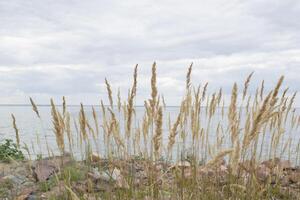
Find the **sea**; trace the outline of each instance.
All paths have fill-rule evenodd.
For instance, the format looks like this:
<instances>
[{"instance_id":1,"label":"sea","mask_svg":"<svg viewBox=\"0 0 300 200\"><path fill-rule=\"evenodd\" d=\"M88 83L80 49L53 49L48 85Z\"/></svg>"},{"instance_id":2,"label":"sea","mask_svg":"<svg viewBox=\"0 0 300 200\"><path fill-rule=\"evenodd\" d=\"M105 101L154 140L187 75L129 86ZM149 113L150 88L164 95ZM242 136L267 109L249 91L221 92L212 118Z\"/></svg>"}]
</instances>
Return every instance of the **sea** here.
<instances>
[{"instance_id":1,"label":"sea","mask_svg":"<svg viewBox=\"0 0 300 200\"><path fill-rule=\"evenodd\" d=\"M17 126L19 133L21 146L28 146L30 153L33 158L40 156L46 157L49 153L47 146L49 147L54 154L58 154L58 150L55 135L53 131L53 126L50 105L39 105L38 108L41 118L38 118L36 114L32 109L31 105L0 105L0 143L3 143L7 139L11 139L15 142L15 131L13 127L12 113L15 117ZM289 153L287 149L281 156L298 162L297 147L300 137L300 129L292 128L288 122L281 140L280 139L282 149L289 140L291 143ZM228 123L225 109L225 116L222 117L221 109L217 109L215 116L212 119L208 136L211 144L216 143L216 129L219 123L223 124L224 136L224 141L223 148L229 148L231 144L230 144L228 135L226 135L226 131L228 131ZM163 126L163 135L162 140L163 148L162 152L166 151L168 140L170 124L171 122L171 126L176 119L180 108L176 106L164 107ZM80 110L80 106L68 106L67 109L71 116L71 127L74 138L78 138L78 134L74 125L74 121L78 121L78 115ZM139 126L142 126L142 121L145 110L143 106L135 106L135 116L133 120L133 129ZM88 119L93 127L95 125L93 120L91 104L84 107ZM267 132L263 147L265 156L268 157L268 145L271 139L271 134ZM106 148L103 142L103 136L98 137L99 143L97 151L101 154L105 154ZM78 139L74 143L73 153L79 157L82 153L82 149L80 150L78 143ZM189 150L192 145L191 134L187 133L188 136L185 142L185 150ZM124 131L123 115L116 112L116 117L120 119L120 129L123 135ZM205 107L203 107L201 126L205 128L208 122L205 116ZM102 121L101 110L101 106L94 106L100 124ZM174 154L178 153L181 141L178 134L174 150ZM141 152L144 147L143 142L143 136L141 132ZM300 108L295 109L295 114L299 116L300 114ZM241 122L242 126L245 120L242 115ZM62 110L62 106L58 106L58 110ZM212 149L213 152L217 152L217 150ZM68 148L67 143L65 148ZM96 148L95 146L91 148Z\"/></svg>"}]
</instances>

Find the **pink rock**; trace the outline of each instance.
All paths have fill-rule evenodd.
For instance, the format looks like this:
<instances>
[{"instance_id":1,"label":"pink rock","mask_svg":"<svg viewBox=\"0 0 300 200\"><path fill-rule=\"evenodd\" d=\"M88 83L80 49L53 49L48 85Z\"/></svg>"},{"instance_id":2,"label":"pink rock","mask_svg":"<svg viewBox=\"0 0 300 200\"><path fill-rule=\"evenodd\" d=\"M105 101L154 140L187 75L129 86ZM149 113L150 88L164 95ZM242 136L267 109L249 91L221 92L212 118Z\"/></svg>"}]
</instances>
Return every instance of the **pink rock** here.
<instances>
[{"instance_id":1,"label":"pink rock","mask_svg":"<svg viewBox=\"0 0 300 200\"><path fill-rule=\"evenodd\" d=\"M33 176L35 177L36 181L45 181L49 179L51 175L52 175L58 171L58 168L55 166L56 165L48 160L40 160L42 161L38 161L35 167L33 167Z\"/></svg>"},{"instance_id":2,"label":"pink rock","mask_svg":"<svg viewBox=\"0 0 300 200\"><path fill-rule=\"evenodd\" d=\"M292 167L292 165L290 161L288 160L282 160L284 161L280 161L279 166L280 168L284 170L291 169Z\"/></svg>"},{"instance_id":3,"label":"pink rock","mask_svg":"<svg viewBox=\"0 0 300 200\"><path fill-rule=\"evenodd\" d=\"M270 176L271 170L267 167L266 166L261 164L262 165L259 165L256 171L257 178L262 181L264 181Z\"/></svg>"},{"instance_id":4,"label":"pink rock","mask_svg":"<svg viewBox=\"0 0 300 200\"><path fill-rule=\"evenodd\" d=\"M296 172L291 174L287 177L289 177L289 181L292 183L296 183L300 182L300 173L299 173Z\"/></svg>"}]
</instances>

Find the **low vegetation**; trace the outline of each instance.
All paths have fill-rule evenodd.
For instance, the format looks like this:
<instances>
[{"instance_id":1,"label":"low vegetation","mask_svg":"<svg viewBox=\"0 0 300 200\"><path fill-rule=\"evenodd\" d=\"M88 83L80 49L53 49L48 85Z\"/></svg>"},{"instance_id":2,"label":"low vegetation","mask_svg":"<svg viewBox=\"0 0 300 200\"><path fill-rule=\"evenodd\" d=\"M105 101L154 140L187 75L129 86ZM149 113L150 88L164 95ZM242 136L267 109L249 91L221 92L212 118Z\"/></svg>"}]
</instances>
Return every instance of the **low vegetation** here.
<instances>
[{"instance_id":1,"label":"low vegetation","mask_svg":"<svg viewBox=\"0 0 300 200\"><path fill-rule=\"evenodd\" d=\"M295 199L300 198L300 171L297 165L299 158L300 139L290 133L297 131L300 125L300 119L293 105L295 100L296 93L289 97L289 89L281 88L285 77L281 76L272 90L266 91L263 81L252 95L249 89L253 72L246 79L242 88L235 83L232 88L230 102L226 102L222 89L212 92L208 90L208 83L198 86L193 86L191 81L192 65L188 68L186 76L185 93L176 117L170 119L163 96L158 90L156 68L155 62L152 67L151 86L151 94L144 103L144 115L140 120L136 114L135 100L137 93L137 87L138 65L134 70L132 86L128 93L128 99L122 100L119 90L116 96L107 78L105 82L110 106L105 106L101 100L100 110L92 109L92 119L88 116L82 103L78 118L72 119L67 106L65 97L61 107L56 106L51 99L51 110L53 125L53 130L61 157L60 164L55 173L51 178L41 185L39 192L53 191L60 191L50 195L50 199L146 199ZM81 159L70 164L64 164L66 152L70 153L71 158L75 158L74 149L80 149ZM30 99L34 112L41 118L37 105ZM74 119L76 133L72 131L72 123ZM18 152L14 158L24 158ZM163 139L165 134L168 134L168 140ZM52 147L48 147L48 152L53 152ZM42 158L34 162L43 162ZM99 151L104 146L105 152ZM15 128L17 137L19 129ZM50 159L54 156L49 153ZM56 182L51 186L52 181Z\"/></svg>"},{"instance_id":2,"label":"low vegetation","mask_svg":"<svg viewBox=\"0 0 300 200\"><path fill-rule=\"evenodd\" d=\"M9 139L7 139L1 144L0 145L0 161L9 162L13 160L23 160L24 158L24 156L22 152L17 146L17 144L13 143L13 141Z\"/></svg>"}]
</instances>

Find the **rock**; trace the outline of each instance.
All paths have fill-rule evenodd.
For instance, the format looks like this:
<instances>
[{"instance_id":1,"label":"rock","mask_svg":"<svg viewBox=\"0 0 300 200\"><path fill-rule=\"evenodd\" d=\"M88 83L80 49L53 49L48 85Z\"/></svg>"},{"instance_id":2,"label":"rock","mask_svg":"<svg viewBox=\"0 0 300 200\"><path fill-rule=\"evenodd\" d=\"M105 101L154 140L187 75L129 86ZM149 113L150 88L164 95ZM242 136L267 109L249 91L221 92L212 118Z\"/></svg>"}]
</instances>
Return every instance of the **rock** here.
<instances>
[{"instance_id":1,"label":"rock","mask_svg":"<svg viewBox=\"0 0 300 200\"><path fill-rule=\"evenodd\" d=\"M245 171L246 173L250 173L252 170L253 166L253 162L252 162L249 160L245 160L244 162L240 162L239 165L239 170L241 171Z\"/></svg>"},{"instance_id":2,"label":"rock","mask_svg":"<svg viewBox=\"0 0 300 200\"><path fill-rule=\"evenodd\" d=\"M30 194L26 200L37 200L37 196L32 194L31 195Z\"/></svg>"},{"instance_id":3,"label":"rock","mask_svg":"<svg viewBox=\"0 0 300 200\"><path fill-rule=\"evenodd\" d=\"M204 168L199 168L198 171L198 175L200 176L204 176L213 177L215 174L214 170L211 169L207 167L202 167Z\"/></svg>"},{"instance_id":4,"label":"rock","mask_svg":"<svg viewBox=\"0 0 300 200\"><path fill-rule=\"evenodd\" d=\"M136 173L134 179L134 184L137 186L144 185L146 184L148 180L147 173L144 171L140 171Z\"/></svg>"},{"instance_id":5,"label":"rock","mask_svg":"<svg viewBox=\"0 0 300 200\"><path fill-rule=\"evenodd\" d=\"M161 171L165 168L164 167L163 165L159 163L160 164L155 164L155 166L154 166L156 171Z\"/></svg>"},{"instance_id":6,"label":"rock","mask_svg":"<svg viewBox=\"0 0 300 200\"><path fill-rule=\"evenodd\" d=\"M191 167L191 166L190 162L186 161L181 161L176 164L171 166L171 169L182 168L186 168Z\"/></svg>"},{"instance_id":7,"label":"rock","mask_svg":"<svg viewBox=\"0 0 300 200\"><path fill-rule=\"evenodd\" d=\"M285 170L291 169L292 167L292 165L290 161L288 160L282 160L284 161L280 161L278 164L280 168L280 169Z\"/></svg>"},{"instance_id":8,"label":"rock","mask_svg":"<svg viewBox=\"0 0 300 200\"><path fill-rule=\"evenodd\" d=\"M12 175L8 175L4 177L2 177L2 180L8 180L12 181L14 185L20 185L25 182L26 177L25 179L25 177L16 175L17 176Z\"/></svg>"},{"instance_id":9,"label":"rock","mask_svg":"<svg viewBox=\"0 0 300 200\"><path fill-rule=\"evenodd\" d=\"M98 200L99 198L94 196L90 194L84 194L83 197L85 200Z\"/></svg>"},{"instance_id":10,"label":"rock","mask_svg":"<svg viewBox=\"0 0 300 200\"><path fill-rule=\"evenodd\" d=\"M27 200L28 196L29 195L21 195L17 197L16 200Z\"/></svg>"},{"instance_id":11,"label":"rock","mask_svg":"<svg viewBox=\"0 0 300 200\"><path fill-rule=\"evenodd\" d=\"M270 159L262 162L261 165L263 165L268 168L271 169L276 168L274 167L278 166L278 164L280 161L280 159L278 158L273 158L275 159Z\"/></svg>"},{"instance_id":12,"label":"rock","mask_svg":"<svg viewBox=\"0 0 300 200\"><path fill-rule=\"evenodd\" d=\"M114 168L111 175L112 179L116 181L117 180L120 175L121 177L121 171L119 169L115 168Z\"/></svg>"},{"instance_id":13,"label":"rock","mask_svg":"<svg viewBox=\"0 0 300 200\"><path fill-rule=\"evenodd\" d=\"M77 182L72 186L74 189L74 190L80 193L86 193L88 189L87 186L87 182L85 181L79 181L81 182Z\"/></svg>"},{"instance_id":14,"label":"rock","mask_svg":"<svg viewBox=\"0 0 300 200\"><path fill-rule=\"evenodd\" d=\"M34 190L30 188L25 188L27 189L24 189L21 193L16 199L17 200L29 200L29 199L33 200L35 196L33 194Z\"/></svg>"},{"instance_id":15,"label":"rock","mask_svg":"<svg viewBox=\"0 0 300 200\"><path fill-rule=\"evenodd\" d=\"M290 161L288 160L282 160L278 158L273 158L275 159L270 159L266 161L264 161L260 164L264 165L270 169L278 168L280 170L285 170L292 169L292 165Z\"/></svg>"},{"instance_id":16,"label":"rock","mask_svg":"<svg viewBox=\"0 0 300 200\"><path fill-rule=\"evenodd\" d=\"M94 169L93 171L88 173L88 177L97 185L110 185L115 184L115 188L127 188L129 187L124 177L121 173L121 172L118 168L114 168L112 171L112 172L107 171L101 172L98 171L98 169ZM102 187L99 189L102 190Z\"/></svg>"},{"instance_id":17,"label":"rock","mask_svg":"<svg viewBox=\"0 0 300 200\"><path fill-rule=\"evenodd\" d=\"M111 184L105 183L101 183L103 184L98 184L94 185L93 192L102 192L107 191L105 192L109 191L112 191L113 188Z\"/></svg>"},{"instance_id":18,"label":"rock","mask_svg":"<svg viewBox=\"0 0 300 200\"><path fill-rule=\"evenodd\" d=\"M224 165L225 167L226 163L226 160L225 159L221 159L218 163L217 166Z\"/></svg>"},{"instance_id":19,"label":"rock","mask_svg":"<svg viewBox=\"0 0 300 200\"><path fill-rule=\"evenodd\" d=\"M98 153L94 153L94 151L91 155L91 161L94 162L99 162L101 159L99 154Z\"/></svg>"},{"instance_id":20,"label":"rock","mask_svg":"<svg viewBox=\"0 0 300 200\"><path fill-rule=\"evenodd\" d=\"M292 184L293 183L299 183L300 181L300 173L294 172L296 173L291 173L289 176L288 174L289 180Z\"/></svg>"},{"instance_id":21,"label":"rock","mask_svg":"<svg viewBox=\"0 0 300 200\"><path fill-rule=\"evenodd\" d=\"M269 177L271 172L270 168L266 167L266 166L261 164L261 165L258 166L256 170L256 175L258 179L262 181L266 181L268 177Z\"/></svg>"},{"instance_id":22,"label":"rock","mask_svg":"<svg viewBox=\"0 0 300 200\"><path fill-rule=\"evenodd\" d=\"M27 181L23 183L22 186L28 188L36 186L35 185L35 183L31 181Z\"/></svg>"},{"instance_id":23,"label":"rock","mask_svg":"<svg viewBox=\"0 0 300 200\"><path fill-rule=\"evenodd\" d=\"M99 180L106 182L108 182L112 181L111 177L108 172L101 172L100 175Z\"/></svg>"},{"instance_id":24,"label":"rock","mask_svg":"<svg viewBox=\"0 0 300 200\"><path fill-rule=\"evenodd\" d=\"M284 187L286 187L290 185L290 180L288 176L284 176L281 181L281 185Z\"/></svg>"},{"instance_id":25,"label":"rock","mask_svg":"<svg viewBox=\"0 0 300 200\"><path fill-rule=\"evenodd\" d=\"M100 178L101 180L101 175L98 169L99 168L93 168L91 173L90 171L87 175L89 178L93 180L93 182L97 182Z\"/></svg>"},{"instance_id":26,"label":"rock","mask_svg":"<svg viewBox=\"0 0 300 200\"><path fill-rule=\"evenodd\" d=\"M117 181L116 182L116 186L114 187L118 188L127 189L129 188L129 186L123 175L122 175L120 170L116 168L114 168L114 169L111 176L113 180Z\"/></svg>"},{"instance_id":27,"label":"rock","mask_svg":"<svg viewBox=\"0 0 300 200\"><path fill-rule=\"evenodd\" d=\"M190 179L193 177L192 169L190 168L185 168L184 171L184 177Z\"/></svg>"},{"instance_id":28,"label":"rock","mask_svg":"<svg viewBox=\"0 0 300 200\"><path fill-rule=\"evenodd\" d=\"M45 192L39 196L40 197L36 199L43 199L47 200L51 198L49 197L55 197L62 196L65 192L66 194L65 183L62 181L61 181L54 187L50 189L52 190Z\"/></svg>"},{"instance_id":29,"label":"rock","mask_svg":"<svg viewBox=\"0 0 300 200\"><path fill-rule=\"evenodd\" d=\"M36 181L45 181L49 179L51 175L52 175L57 172L58 172L58 168L56 167L54 163L48 160L41 160L40 162L39 160L33 168L32 166L33 170L33 176L35 177Z\"/></svg>"},{"instance_id":30,"label":"rock","mask_svg":"<svg viewBox=\"0 0 300 200\"><path fill-rule=\"evenodd\" d=\"M229 175L229 170L227 166L225 165L221 165L218 170L218 174L222 177L225 177L228 173Z\"/></svg>"}]
</instances>

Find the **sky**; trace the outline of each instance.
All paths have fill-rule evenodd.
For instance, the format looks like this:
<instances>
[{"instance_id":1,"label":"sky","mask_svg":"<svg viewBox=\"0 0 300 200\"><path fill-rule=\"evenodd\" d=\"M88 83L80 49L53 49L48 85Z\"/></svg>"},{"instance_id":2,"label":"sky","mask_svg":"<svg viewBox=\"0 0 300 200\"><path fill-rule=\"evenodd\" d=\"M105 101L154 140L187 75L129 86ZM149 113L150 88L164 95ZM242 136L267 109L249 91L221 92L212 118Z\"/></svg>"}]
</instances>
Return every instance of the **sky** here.
<instances>
[{"instance_id":1,"label":"sky","mask_svg":"<svg viewBox=\"0 0 300 200\"><path fill-rule=\"evenodd\" d=\"M240 93L246 77L253 71L254 73L250 88L251 94L264 78L267 89L271 89L282 74L286 76L283 88L288 87L290 93L300 90L300 0L213 0L175 1L163 0L159 1L133 0L120 1L112 0L91 0L87 1L77 0L0 0L0 104L29 104L29 95L39 104L48 104L53 97L58 104L65 95L69 104L99 104L101 98L108 103L104 81L106 77L112 86L114 96L119 87L125 99L131 85L134 66L138 63L138 86L136 103L142 105L144 100L150 97L150 85L151 65L155 60L157 64L158 84L159 93L163 94L168 105L178 105L184 93L185 76L188 66L193 62L192 82L195 86L209 82L209 91L212 92L220 87L229 95L234 82L238 83ZM296 104L300 106L299 97Z\"/></svg>"}]
</instances>

